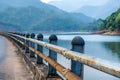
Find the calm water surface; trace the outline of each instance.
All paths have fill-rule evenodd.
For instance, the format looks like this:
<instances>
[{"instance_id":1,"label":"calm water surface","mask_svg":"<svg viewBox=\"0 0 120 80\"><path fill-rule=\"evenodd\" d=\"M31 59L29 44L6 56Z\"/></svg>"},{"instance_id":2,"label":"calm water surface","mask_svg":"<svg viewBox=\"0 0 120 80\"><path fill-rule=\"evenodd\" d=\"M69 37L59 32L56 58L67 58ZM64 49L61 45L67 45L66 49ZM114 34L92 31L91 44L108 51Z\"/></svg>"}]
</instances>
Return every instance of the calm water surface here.
<instances>
[{"instance_id":1,"label":"calm water surface","mask_svg":"<svg viewBox=\"0 0 120 80\"><path fill-rule=\"evenodd\" d=\"M71 40L76 36L81 36L85 41L85 54L99 58L111 61L111 63L112 65L112 62L119 63L120 63L120 36L113 36L97 35L57 35L59 40L58 43L58 45L64 47L68 49L71 49ZM84 80L120 80L120 79L107 74L100 71L94 69L87 66L85 66L84 69ZM70 68L70 60L67 59L61 55L58 55L58 62L63 65L67 68L71 69ZM47 38L48 38L48 36L44 37Z\"/></svg>"}]
</instances>

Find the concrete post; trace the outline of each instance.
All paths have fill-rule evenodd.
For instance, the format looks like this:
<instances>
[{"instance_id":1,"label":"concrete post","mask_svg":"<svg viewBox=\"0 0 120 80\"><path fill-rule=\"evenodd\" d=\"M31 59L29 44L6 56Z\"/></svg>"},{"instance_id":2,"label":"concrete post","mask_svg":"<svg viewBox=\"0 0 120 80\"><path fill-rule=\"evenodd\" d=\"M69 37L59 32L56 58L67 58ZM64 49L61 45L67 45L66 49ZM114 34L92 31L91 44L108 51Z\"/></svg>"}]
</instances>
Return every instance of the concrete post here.
<instances>
[{"instance_id":1,"label":"concrete post","mask_svg":"<svg viewBox=\"0 0 120 80\"><path fill-rule=\"evenodd\" d=\"M23 47L21 43L20 44L21 49ZM20 38L20 42L21 41L24 39ZM22 33L20 33L20 36L22 36Z\"/></svg>"},{"instance_id":2,"label":"concrete post","mask_svg":"<svg viewBox=\"0 0 120 80\"><path fill-rule=\"evenodd\" d=\"M20 37L16 36L16 39L19 40L19 38ZM17 42L18 46L20 46L19 43L20 42ZM16 33L17 35L19 34L17 33Z\"/></svg>"},{"instance_id":3,"label":"concrete post","mask_svg":"<svg viewBox=\"0 0 120 80\"><path fill-rule=\"evenodd\" d=\"M57 73L55 69L49 64L49 69L48 76L57 76ZM56 45L57 45L57 40L58 40L56 35L51 35L49 38L49 43ZM52 60L57 61L57 53L55 51L49 50L49 56Z\"/></svg>"},{"instance_id":4,"label":"concrete post","mask_svg":"<svg viewBox=\"0 0 120 80\"><path fill-rule=\"evenodd\" d=\"M23 42L25 45L25 39L23 39L22 38ZM25 46L23 45L22 49L24 50L25 48ZM23 37L25 37L25 34L23 34Z\"/></svg>"},{"instance_id":5,"label":"concrete post","mask_svg":"<svg viewBox=\"0 0 120 80\"><path fill-rule=\"evenodd\" d=\"M23 47L23 46L25 46L20 43L21 48L23 49ZM20 36L23 36L23 33L20 33ZM21 41L23 42L23 39L21 37L20 40Z\"/></svg>"},{"instance_id":6,"label":"concrete post","mask_svg":"<svg viewBox=\"0 0 120 80\"><path fill-rule=\"evenodd\" d=\"M19 38L17 36L11 35L13 37L17 39ZM18 43L18 42L14 40L17 45ZM17 35L17 33L13 33L16 35Z\"/></svg>"},{"instance_id":7,"label":"concrete post","mask_svg":"<svg viewBox=\"0 0 120 80\"><path fill-rule=\"evenodd\" d=\"M31 42L30 41L30 46L33 48L35 48L35 43ZM30 57L35 57L35 53L31 51L30 52ZM33 39L35 39L35 34L33 33L29 36Z\"/></svg>"},{"instance_id":8,"label":"concrete post","mask_svg":"<svg viewBox=\"0 0 120 80\"><path fill-rule=\"evenodd\" d=\"M72 51L81 52L79 53L84 53L84 47L85 43L83 39L80 37L78 36L74 38L71 43L72 45ZM73 60L71 60L71 71L82 78L83 80L83 74L84 68L83 64Z\"/></svg>"},{"instance_id":9,"label":"concrete post","mask_svg":"<svg viewBox=\"0 0 120 80\"><path fill-rule=\"evenodd\" d=\"M20 47L21 49L22 47L22 45L19 41L18 43ZM20 42L22 40L19 36L18 39ZM17 34L20 36L23 34L19 33Z\"/></svg>"},{"instance_id":10,"label":"concrete post","mask_svg":"<svg viewBox=\"0 0 120 80\"><path fill-rule=\"evenodd\" d=\"M29 48L25 47L25 53L29 53ZM28 33L24 36L27 38L31 37L30 36L30 34ZM25 40L25 45L26 43L29 47L29 41L27 40Z\"/></svg>"},{"instance_id":11,"label":"concrete post","mask_svg":"<svg viewBox=\"0 0 120 80\"><path fill-rule=\"evenodd\" d=\"M37 64L42 64L43 62L42 58L40 58L37 54ZM43 35L42 34L38 34L37 36L37 40L43 41ZM43 47L39 45L37 45L37 50L41 52L42 54L43 52Z\"/></svg>"}]
</instances>

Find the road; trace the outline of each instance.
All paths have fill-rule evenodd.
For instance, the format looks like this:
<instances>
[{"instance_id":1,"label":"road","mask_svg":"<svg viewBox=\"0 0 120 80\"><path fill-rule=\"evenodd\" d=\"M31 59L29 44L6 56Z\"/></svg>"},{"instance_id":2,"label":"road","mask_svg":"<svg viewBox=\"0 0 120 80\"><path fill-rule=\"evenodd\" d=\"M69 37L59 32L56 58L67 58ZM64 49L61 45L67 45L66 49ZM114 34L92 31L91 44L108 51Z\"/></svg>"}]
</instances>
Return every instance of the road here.
<instances>
[{"instance_id":1,"label":"road","mask_svg":"<svg viewBox=\"0 0 120 80\"><path fill-rule=\"evenodd\" d=\"M17 48L9 41L5 38L0 36L0 80L32 80L32 76L29 72L28 70L27 72L27 70L22 59L18 53L17 55Z\"/></svg>"}]
</instances>

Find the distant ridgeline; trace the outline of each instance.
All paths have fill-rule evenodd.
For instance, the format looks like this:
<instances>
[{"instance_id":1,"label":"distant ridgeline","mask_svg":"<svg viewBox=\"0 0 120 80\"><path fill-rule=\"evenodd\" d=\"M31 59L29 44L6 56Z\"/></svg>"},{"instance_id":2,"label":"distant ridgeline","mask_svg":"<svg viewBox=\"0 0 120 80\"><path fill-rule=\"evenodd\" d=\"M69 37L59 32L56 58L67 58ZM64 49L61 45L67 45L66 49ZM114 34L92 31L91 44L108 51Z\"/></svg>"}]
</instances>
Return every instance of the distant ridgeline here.
<instances>
[{"instance_id":1,"label":"distant ridgeline","mask_svg":"<svg viewBox=\"0 0 120 80\"><path fill-rule=\"evenodd\" d=\"M22 31L20 27L19 26L8 23L4 23L0 22L0 32L5 32L18 31Z\"/></svg>"},{"instance_id":2,"label":"distant ridgeline","mask_svg":"<svg viewBox=\"0 0 120 80\"><path fill-rule=\"evenodd\" d=\"M25 0L27 2L24 2L24 0L21 0L17 2L16 1L17 0L11 0L10 4L9 1L10 0L1 0L0 5L0 28L1 28L0 30L9 30L30 31L38 31L42 30L44 31L48 30L53 31L51 30L68 31L72 31L89 30L95 30L97 29L96 24L91 24L96 21L94 19L87 16L83 14L79 13L68 13L57 8L51 5L50 5L43 3L38 0ZM17 3L13 4L15 2ZM21 6L22 4L24 6ZM21 2L21 5L20 4ZM34 4L31 4L32 3Z\"/></svg>"},{"instance_id":3,"label":"distant ridgeline","mask_svg":"<svg viewBox=\"0 0 120 80\"><path fill-rule=\"evenodd\" d=\"M120 31L120 10L119 8L116 12L112 13L113 14L109 16L104 20L102 20L102 21L99 28L100 30L104 30L115 31Z\"/></svg>"}]
</instances>

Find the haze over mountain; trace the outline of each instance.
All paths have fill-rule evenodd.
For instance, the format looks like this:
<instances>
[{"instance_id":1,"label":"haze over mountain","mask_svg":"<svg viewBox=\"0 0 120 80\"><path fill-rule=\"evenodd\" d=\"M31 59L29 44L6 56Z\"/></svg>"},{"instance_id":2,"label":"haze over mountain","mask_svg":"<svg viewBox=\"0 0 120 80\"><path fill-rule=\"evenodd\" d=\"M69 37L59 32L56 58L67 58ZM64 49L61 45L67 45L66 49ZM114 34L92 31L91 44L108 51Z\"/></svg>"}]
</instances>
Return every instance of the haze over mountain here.
<instances>
[{"instance_id":1,"label":"haze over mountain","mask_svg":"<svg viewBox=\"0 0 120 80\"><path fill-rule=\"evenodd\" d=\"M97 6L105 4L107 1L110 1L108 0L48 0L49 2L47 3L55 6L59 8L68 12L72 12L81 8L81 7L86 5ZM41 0L44 2L46 2L46 0Z\"/></svg>"},{"instance_id":2,"label":"haze over mountain","mask_svg":"<svg viewBox=\"0 0 120 80\"><path fill-rule=\"evenodd\" d=\"M32 5L37 6L41 3L40 2L39 0L1 0L0 2L1 4L5 4L13 7L26 7Z\"/></svg>"},{"instance_id":3,"label":"haze over mountain","mask_svg":"<svg viewBox=\"0 0 120 80\"><path fill-rule=\"evenodd\" d=\"M64 10L69 12L73 12L82 13L86 15L94 18L97 19L101 18L104 19L111 14L116 11L117 11L120 6L120 0L63 0L59 1L52 1L48 3L56 6Z\"/></svg>"},{"instance_id":4,"label":"haze over mountain","mask_svg":"<svg viewBox=\"0 0 120 80\"><path fill-rule=\"evenodd\" d=\"M0 5L1 3L0 7L3 7L0 10L0 28L5 31L9 31L13 30L18 31L56 31L54 30L59 31L74 31L85 30L89 30L93 28L88 25L91 23L95 20L91 18L80 13L68 13L59 9L58 8L51 5L46 4L41 2L38 0L20 0L18 1L14 0L8 1L10 0L1 0Z\"/></svg>"},{"instance_id":5,"label":"haze over mountain","mask_svg":"<svg viewBox=\"0 0 120 80\"><path fill-rule=\"evenodd\" d=\"M83 6L83 7L75 11L75 12L82 13L88 16L90 16L97 19L100 18L104 19L108 16L112 14L113 12L117 11L120 6L120 0L110 0L109 2L103 5L99 6L90 6L86 5L88 6Z\"/></svg>"}]
</instances>

